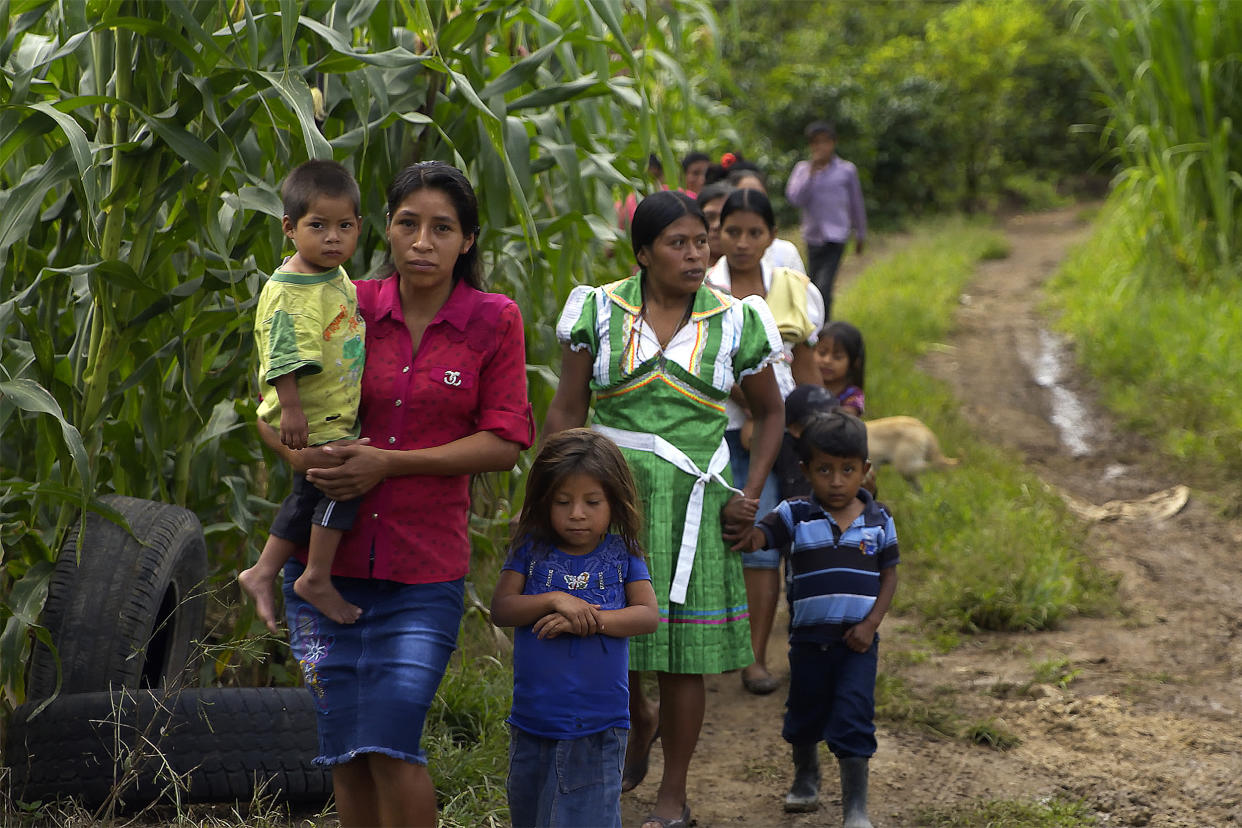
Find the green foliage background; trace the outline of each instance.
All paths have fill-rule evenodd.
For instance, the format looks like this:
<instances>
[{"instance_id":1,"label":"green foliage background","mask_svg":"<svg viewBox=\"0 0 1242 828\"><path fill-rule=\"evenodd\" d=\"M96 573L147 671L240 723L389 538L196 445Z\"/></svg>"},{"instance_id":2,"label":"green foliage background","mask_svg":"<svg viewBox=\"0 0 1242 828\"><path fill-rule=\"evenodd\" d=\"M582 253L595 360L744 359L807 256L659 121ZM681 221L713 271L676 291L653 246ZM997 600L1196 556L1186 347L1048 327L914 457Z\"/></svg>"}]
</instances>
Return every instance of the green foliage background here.
<instances>
[{"instance_id":1,"label":"green foliage background","mask_svg":"<svg viewBox=\"0 0 1242 828\"><path fill-rule=\"evenodd\" d=\"M1069 189L1081 187L1099 159L1099 109L1091 99L1092 81L1082 59L1100 48L1074 32L1072 4L1034 0L965 0L958 2L812 0L770 3L765 0L718 2L724 24L724 58L731 70L721 88L722 99L733 105L745 155L762 160L779 190L796 160L805 156L804 126L815 119L837 124L839 153L858 165L870 216L883 225L916 215L993 206L1003 200L1030 200L1029 180L1059 183Z\"/></svg>"},{"instance_id":2,"label":"green foliage background","mask_svg":"<svg viewBox=\"0 0 1242 828\"><path fill-rule=\"evenodd\" d=\"M1080 359L1098 379L1106 401L1132 427L1153 438L1184 478L1229 492L1227 509L1235 514L1242 462L1242 377L1236 357L1242 345L1242 138L1236 127L1242 120L1242 63L1242 4L1226 0L1194 2L1092 2L1081 8L1082 34L1102 45L1102 51L1090 65L1107 108L1108 144L1121 169L1089 243L1072 258L1050 285L1063 330L1074 338Z\"/></svg>"}]
</instances>

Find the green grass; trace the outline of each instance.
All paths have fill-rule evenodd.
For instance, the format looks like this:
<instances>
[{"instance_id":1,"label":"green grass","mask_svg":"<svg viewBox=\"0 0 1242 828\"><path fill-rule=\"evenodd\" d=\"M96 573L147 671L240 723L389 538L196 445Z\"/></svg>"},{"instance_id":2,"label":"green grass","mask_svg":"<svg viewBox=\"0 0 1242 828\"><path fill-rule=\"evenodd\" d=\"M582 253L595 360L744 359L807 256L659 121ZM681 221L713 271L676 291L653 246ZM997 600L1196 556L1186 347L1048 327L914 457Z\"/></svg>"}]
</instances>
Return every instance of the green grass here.
<instances>
[{"instance_id":1,"label":"green grass","mask_svg":"<svg viewBox=\"0 0 1242 828\"><path fill-rule=\"evenodd\" d=\"M1019 457L979 442L959 413L959 402L946 386L918 369L918 357L946 340L959 297L970 282L977 262L1007 249L1003 237L985 223L958 219L932 222L916 231L908 245L871 265L843 291L837 303L840 316L860 326L866 342L868 418L904 414L919 417L936 432L946 453L963 461L956 469L924 475L922 492L913 490L889 468L879 470L880 497L893 510L903 555L895 608L917 613L932 624L959 631L1050 629L1067 616L1086 611L1101 611L1111 606L1112 584L1079 552L1082 528L1060 499L1024 468Z\"/></svg>"},{"instance_id":2,"label":"green grass","mask_svg":"<svg viewBox=\"0 0 1242 828\"><path fill-rule=\"evenodd\" d=\"M1165 271L1152 268L1136 238L1141 229L1134 214L1139 208L1116 198L1102 214L1090 239L1070 258L1049 284L1050 303L1062 313L1058 327L1074 341L1079 362L1097 379L1106 405L1120 417L1122 426L1150 437L1178 472L1208 485L1235 486L1242 469L1242 390L1236 358L1242 350L1242 282L1216 275L1197 287Z\"/></svg>"},{"instance_id":3,"label":"green grass","mask_svg":"<svg viewBox=\"0 0 1242 828\"><path fill-rule=\"evenodd\" d=\"M505 719L509 713L512 693L512 674L508 655L496 656L489 633L479 615L470 614L463 626L460 649L450 665L427 719L424 744L440 807L440 824L446 828L506 825L508 816L505 782L507 777L509 735Z\"/></svg>"},{"instance_id":4,"label":"green grass","mask_svg":"<svg viewBox=\"0 0 1242 828\"><path fill-rule=\"evenodd\" d=\"M1092 812L1080 802L1053 799L1036 802L993 800L960 808L946 809L931 809L920 813L917 824L929 828L1078 828L1097 824Z\"/></svg>"}]
</instances>

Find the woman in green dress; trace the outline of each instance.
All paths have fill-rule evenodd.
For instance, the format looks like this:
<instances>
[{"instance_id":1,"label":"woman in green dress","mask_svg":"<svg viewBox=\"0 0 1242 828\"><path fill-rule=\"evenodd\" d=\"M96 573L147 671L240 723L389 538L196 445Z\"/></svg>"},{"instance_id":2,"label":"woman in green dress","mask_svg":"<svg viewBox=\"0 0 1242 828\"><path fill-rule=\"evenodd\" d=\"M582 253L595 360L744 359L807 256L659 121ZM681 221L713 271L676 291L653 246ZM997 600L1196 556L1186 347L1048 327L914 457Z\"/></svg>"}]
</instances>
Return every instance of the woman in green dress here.
<instances>
[{"instance_id":1,"label":"woman in green dress","mask_svg":"<svg viewBox=\"0 0 1242 828\"><path fill-rule=\"evenodd\" d=\"M783 429L783 405L770 365L782 357L780 334L764 302L753 298L739 300L703 284L708 255L706 221L694 200L678 192L662 190L639 203L631 227L631 243L641 271L630 278L600 287L579 286L571 293L556 328L564 350L560 382L545 423L545 435L584 424L594 395L594 427L618 443L630 464L642 496L646 522L643 544L660 606L659 630L630 640L631 730L622 789L633 789L645 775L649 750L659 735L665 758L663 780L647 828L689 825L685 780L703 720L706 696L703 674L740 669L753 661L741 560L722 537L721 524L745 526L753 523L760 493L779 446ZM723 435L727 421L723 405L735 382L742 386L755 422L748 479L734 489ZM646 699L639 678L640 671L658 672L660 706Z\"/></svg>"}]
</instances>

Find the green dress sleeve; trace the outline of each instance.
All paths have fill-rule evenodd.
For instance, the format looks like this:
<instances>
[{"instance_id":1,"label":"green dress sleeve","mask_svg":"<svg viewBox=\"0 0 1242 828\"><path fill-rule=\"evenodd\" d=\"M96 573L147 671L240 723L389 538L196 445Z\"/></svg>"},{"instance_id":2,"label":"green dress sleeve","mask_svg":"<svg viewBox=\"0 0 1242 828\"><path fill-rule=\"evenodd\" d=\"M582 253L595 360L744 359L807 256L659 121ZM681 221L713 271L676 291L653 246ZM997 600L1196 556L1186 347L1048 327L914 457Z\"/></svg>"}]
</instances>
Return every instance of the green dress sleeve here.
<instances>
[{"instance_id":1,"label":"green dress sleeve","mask_svg":"<svg viewBox=\"0 0 1242 828\"><path fill-rule=\"evenodd\" d=\"M742 300L743 325L739 344L733 358L734 377L739 381L762 370L769 365L784 358L780 332L770 310L762 298L750 295Z\"/></svg>"},{"instance_id":2,"label":"green dress sleeve","mask_svg":"<svg viewBox=\"0 0 1242 828\"><path fill-rule=\"evenodd\" d=\"M574 351L586 350L594 355L598 353L599 343L599 333L597 319L600 294L599 288L581 285L573 289L565 304L556 327L556 335L559 342L568 345Z\"/></svg>"}]
</instances>

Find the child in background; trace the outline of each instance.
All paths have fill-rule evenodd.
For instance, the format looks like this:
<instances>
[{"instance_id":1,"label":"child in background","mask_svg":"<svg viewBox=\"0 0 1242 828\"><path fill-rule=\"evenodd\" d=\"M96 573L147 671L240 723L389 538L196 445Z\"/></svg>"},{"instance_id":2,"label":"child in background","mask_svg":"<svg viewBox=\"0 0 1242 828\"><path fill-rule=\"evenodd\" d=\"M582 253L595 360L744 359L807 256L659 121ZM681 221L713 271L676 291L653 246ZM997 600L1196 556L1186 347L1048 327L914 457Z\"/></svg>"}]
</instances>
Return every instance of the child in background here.
<instances>
[{"instance_id":1,"label":"child in background","mask_svg":"<svg viewBox=\"0 0 1242 828\"><path fill-rule=\"evenodd\" d=\"M785 267L806 275L807 269L795 244L778 236L774 236L763 256L763 261L773 267ZM728 178L729 183L740 189L754 189L767 194L765 180L760 170L742 169L731 172Z\"/></svg>"},{"instance_id":2,"label":"child in background","mask_svg":"<svg viewBox=\"0 0 1242 828\"><path fill-rule=\"evenodd\" d=\"M683 176L682 191L694 198L704 186L707 172L711 162L710 157L703 152L691 151L683 158L681 163Z\"/></svg>"},{"instance_id":3,"label":"child in background","mask_svg":"<svg viewBox=\"0 0 1242 828\"><path fill-rule=\"evenodd\" d=\"M840 408L840 402L822 385L798 385L785 399L786 427L781 448L773 468L773 473L778 479L779 497L783 500L809 497L812 493L810 483L802 471L797 444L806 425L812 418L829 413ZM874 465L865 474L862 486L874 497L878 495Z\"/></svg>"},{"instance_id":4,"label":"child in background","mask_svg":"<svg viewBox=\"0 0 1242 828\"><path fill-rule=\"evenodd\" d=\"M721 236L725 255L707 272L706 283L739 298L760 295L770 310L782 340L783 360L772 367L782 398L800 382L813 382L818 374L815 359L815 333L824 321L823 297L804 274L789 269L772 267L762 257L776 235L775 217L769 199L758 189L736 189L727 197L721 211ZM772 549L742 556L747 596L754 662L741 671L742 686L750 693L763 695L776 691L780 681L767 667L766 650L780 594L779 551ZM726 406L727 426L726 435L734 481L748 479L752 422L737 391ZM757 517L762 517L778 503L778 480L771 474L760 496Z\"/></svg>"},{"instance_id":5,"label":"child in background","mask_svg":"<svg viewBox=\"0 0 1242 828\"><path fill-rule=\"evenodd\" d=\"M355 253L360 225L360 190L352 175L338 162L312 159L291 171L282 186L283 230L297 250L263 285L256 311L255 331L262 387L275 389L261 401L257 415L278 430L283 444L293 450L359 436L357 417L364 357L365 325L358 308L355 288L342 266ZM277 632L273 580L296 549L309 543L307 568L294 584L296 593L334 621L345 624L356 621L362 610L345 600L331 582L331 566L342 534L351 527L359 501L333 502L300 474L277 514L257 563L239 574L239 584L255 603L257 614L272 632Z\"/></svg>"},{"instance_id":6,"label":"child in background","mask_svg":"<svg viewBox=\"0 0 1242 828\"><path fill-rule=\"evenodd\" d=\"M806 812L818 809L820 776L817 744L823 739L838 759L846 828L872 828L867 815L868 763L876 748L874 716L878 628L891 603L897 585L898 542L892 515L861 487L869 467L866 428L858 418L839 410L809 419L797 443L803 471L814 493L809 500L785 500L750 531L746 549L789 547L787 562L790 605L790 684L782 735L792 746L795 778L784 804L786 812Z\"/></svg>"},{"instance_id":7,"label":"child in background","mask_svg":"<svg viewBox=\"0 0 1242 828\"><path fill-rule=\"evenodd\" d=\"M638 492L628 465L616 444L590 429L576 428L554 434L544 443L529 472L525 501L509 555L492 597L492 621L499 626L514 626L514 676L508 796L513 826L621 826L620 805L622 769L629 728L628 637L656 631L659 619L658 603L638 543L641 520Z\"/></svg>"},{"instance_id":8,"label":"child in background","mask_svg":"<svg viewBox=\"0 0 1242 828\"><path fill-rule=\"evenodd\" d=\"M834 395L843 409L859 417L863 415L865 408L864 382L865 368L865 348L861 332L848 322L837 320L829 323L821 329L815 349L815 356L824 387Z\"/></svg>"},{"instance_id":9,"label":"child in background","mask_svg":"<svg viewBox=\"0 0 1242 828\"><path fill-rule=\"evenodd\" d=\"M708 222L708 232L709 254L708 264L709 268L715 265L724 254L720 229L722 209L725 201L735 188L726 181L720 181L707 185L698 193L696 201Z\"/></svg>"}]
</instances>

